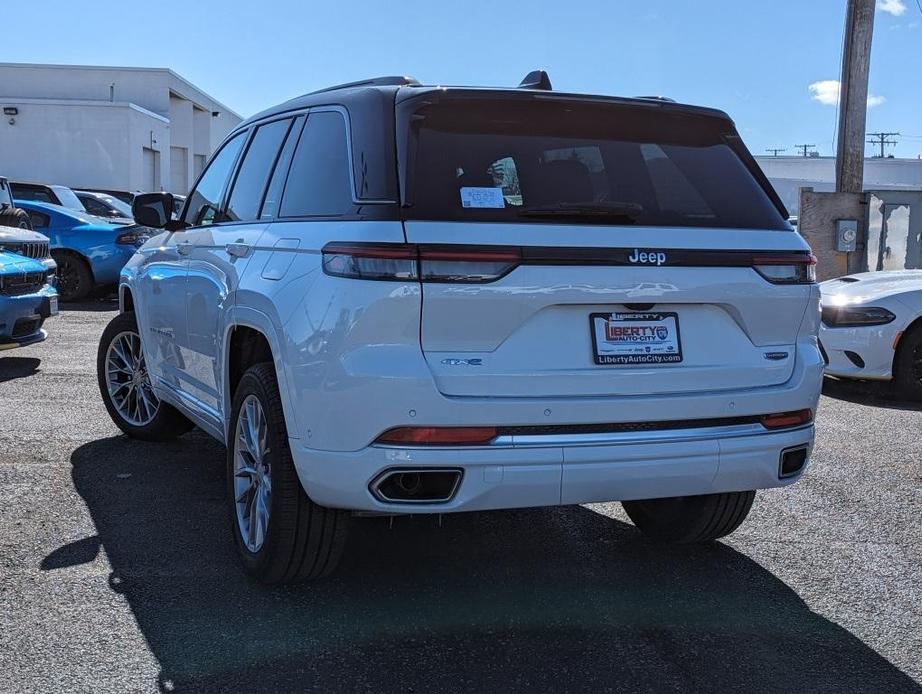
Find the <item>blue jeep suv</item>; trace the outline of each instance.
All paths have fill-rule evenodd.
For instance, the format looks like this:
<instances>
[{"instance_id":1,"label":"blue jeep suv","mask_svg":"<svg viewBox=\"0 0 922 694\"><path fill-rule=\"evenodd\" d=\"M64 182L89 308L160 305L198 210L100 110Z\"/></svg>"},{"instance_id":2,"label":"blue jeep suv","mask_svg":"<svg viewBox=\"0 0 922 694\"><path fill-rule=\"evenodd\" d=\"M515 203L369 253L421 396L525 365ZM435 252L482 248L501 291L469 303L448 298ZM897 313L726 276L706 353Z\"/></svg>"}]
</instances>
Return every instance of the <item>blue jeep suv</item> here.
<instances>
[{"instance_id":1,"label":"blue jeep suv","mask_svg":"<svg viewBox=\"0 0 922 694\"><path fill-rule=\"evenodd\" d=\"M50 284L47 269L40 261L10 252L0 251L0 351L42 341L46 338L46 333L42 328L44 320L58 313L58 299L56 291Z\"/></svg>"},{"instance_id":2,"label":"blue jeep suv","mask_svg":"<svg viewBox=\"0 0 922 694\"><path fill-rule=\"evenodd\" d=\"M91 290L100 285L114 285L118 282L120 270L136 251L149 237L148 230L143 227L112 224L101 218L53 204L33 201L16 200L17 205L28 212L34 229L49 237L52 256L57 264L57 287L61 301L79 301L85 298Z\"/></svg>"}]
</instances>

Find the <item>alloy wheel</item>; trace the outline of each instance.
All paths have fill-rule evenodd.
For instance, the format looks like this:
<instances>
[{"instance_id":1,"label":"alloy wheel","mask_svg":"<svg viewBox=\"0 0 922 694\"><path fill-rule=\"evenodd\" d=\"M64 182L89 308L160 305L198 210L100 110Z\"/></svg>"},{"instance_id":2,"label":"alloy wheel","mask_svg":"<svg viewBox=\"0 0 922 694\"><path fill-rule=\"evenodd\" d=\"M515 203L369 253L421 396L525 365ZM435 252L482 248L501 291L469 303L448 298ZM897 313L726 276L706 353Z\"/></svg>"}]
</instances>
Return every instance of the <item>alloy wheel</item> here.
<instances>
[{"instance_id":1,"label":"alloy wheel","mask_svg":"<svg viewBox=\"0 0 922 694\"><path fill-rule=\"evenodd\" d=\"M62 299L66 299L77 294L80 289L80 278L71 260L65 257L59 260L57 272L56 287Z\"/></svg>"},{"instance_id":2,"label":"alloy wheel","mask_svg":"<svg viewBox=\"0 0 922 694\"><path fill-rule=\"evenodd\" d=\"M913 349L911 357L911 378L916 387L922 387L922 344L919 344Z\"/></svg>"},{"instance_id":3,"label":"alloy wheel","mask_svg":"<svg viewBox=\"0 0 922 694\"><path fill-rule=\"evenodd\" d=\"M269 523L271 504L272 486L271 467L269 461L268 428L265 414L259 399L254 395L248 395L242 404L237 417L234 440L234 478L233 483L238 530L245 546L250 552L257 553L265 541Z\"/></svg>"},{"instance_id":4,"label":"alloy wheel","mask_svg":"<svg viewBox=\"0 0 922 694\"><path fill-rule=\"evenodd\" d=\"M106 386L111 402L121 417L129 424L139 427L149 424L157 414L160 402L152 389L139 335L135 332L125 331L116 335L109 345L106 356Z\"/></svg>"}]
</instances>

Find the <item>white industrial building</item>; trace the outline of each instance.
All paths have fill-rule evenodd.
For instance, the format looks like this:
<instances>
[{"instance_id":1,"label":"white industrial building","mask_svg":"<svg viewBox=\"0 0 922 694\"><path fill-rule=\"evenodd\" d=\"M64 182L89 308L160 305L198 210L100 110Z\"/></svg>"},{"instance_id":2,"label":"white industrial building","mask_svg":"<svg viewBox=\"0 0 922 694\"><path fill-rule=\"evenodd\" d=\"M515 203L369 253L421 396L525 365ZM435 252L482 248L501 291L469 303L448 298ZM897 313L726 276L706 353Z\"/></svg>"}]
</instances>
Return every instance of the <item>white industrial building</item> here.
<instances>
[{"instance_id":1,"label":"white industrial building","mask_svg":"<svg viewBox=\"0 0 922 694\"><path fill-rule=\"evenodd\" d=\"M3 114L0 124L0 174L12 180L60 184L78 188L99 188L186 193L212 152L230 130L242 120L240 116L169 69L0 63L0 104Z\"/></svg>"},{"instance_id":2,"label":"white industrial building","mask_svg":"<svg viewBox=\"0 0 922 694\"><path fill-rule=\"evenodd\" d=\"M799 191L801 187L811 187L817 192L830 192L835 190L835 157L767 156L757 156L757 161L792 215L797 215L799 210ZM922 190L922 159L880 158L865 158L864 167L864 190Z\"/></svg>"}]
</instances>

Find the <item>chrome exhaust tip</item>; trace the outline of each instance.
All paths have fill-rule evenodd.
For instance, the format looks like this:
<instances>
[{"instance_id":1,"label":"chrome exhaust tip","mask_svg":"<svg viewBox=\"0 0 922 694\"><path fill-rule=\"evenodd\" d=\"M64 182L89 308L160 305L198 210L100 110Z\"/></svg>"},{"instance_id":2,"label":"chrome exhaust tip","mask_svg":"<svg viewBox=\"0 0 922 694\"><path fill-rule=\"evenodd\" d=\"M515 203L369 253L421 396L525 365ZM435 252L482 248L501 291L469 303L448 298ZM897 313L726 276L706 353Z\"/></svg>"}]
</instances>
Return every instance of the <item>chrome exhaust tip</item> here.
<instances>
[{"instance_id":1,"label":"chrome exhaust tip","mask_svg":"<svg viewBox=\"0 0 922 694\"><path fill-rule=\"evenodd\" d=\"M460 484L464 470L456 468L390 468L377 475L369 485L369 490L378 501L391 504L427 504L446 503L453 498Z\"/></svg>"},{"instance_id":2,"label":"chrome exhaust tip","mask_svg":"<svg viewBox=\"0 0 922 694\"><path fill-rule=\"evenodd\" d=\"M784 479L794 477L800 474L803 470L807 463L809 448L805 443L804 445L786 449L781 452L779 466L779 479Z\"/></svg>"}]
</instances>

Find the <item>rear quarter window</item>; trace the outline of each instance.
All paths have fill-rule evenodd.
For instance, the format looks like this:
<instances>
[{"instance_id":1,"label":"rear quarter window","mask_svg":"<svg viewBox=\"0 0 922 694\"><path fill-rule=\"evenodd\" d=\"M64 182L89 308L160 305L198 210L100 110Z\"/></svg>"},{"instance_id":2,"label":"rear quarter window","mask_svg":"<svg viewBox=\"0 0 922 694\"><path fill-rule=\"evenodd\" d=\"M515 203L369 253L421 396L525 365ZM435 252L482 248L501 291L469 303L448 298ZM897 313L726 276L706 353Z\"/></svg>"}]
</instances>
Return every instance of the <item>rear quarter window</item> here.
<instances>
[{"instance_id":1,"label":"rear quarter window","mask_svg":"<svg viewBox=\"0 0 922 694\"><path fill-rule=\"evenodd\" d=\"M283 218L344 216L353 210L352 189L350 179L349 155L345 121L340 113L332 111L310 112L294 153L281 201L279 216Z\"/></svg>"}]
</instances>

